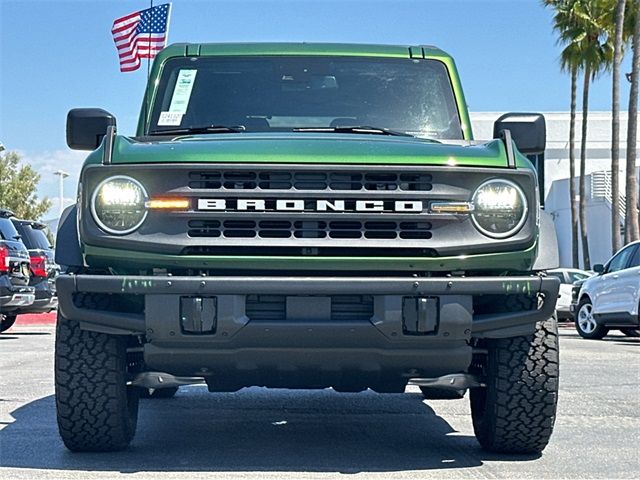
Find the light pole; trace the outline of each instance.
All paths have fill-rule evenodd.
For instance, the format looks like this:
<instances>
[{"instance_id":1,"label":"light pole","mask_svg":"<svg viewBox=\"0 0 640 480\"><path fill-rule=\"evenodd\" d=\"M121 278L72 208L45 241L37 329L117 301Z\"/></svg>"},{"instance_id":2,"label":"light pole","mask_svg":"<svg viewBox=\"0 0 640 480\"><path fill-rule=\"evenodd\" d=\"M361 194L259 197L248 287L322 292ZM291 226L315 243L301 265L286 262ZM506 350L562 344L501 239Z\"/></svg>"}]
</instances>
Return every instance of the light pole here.
<instances>
[{"instance_id":1,"label":"light pole","mask_svg":"<svg viewBox=\"0 0 640 480\"><path fill-rule=\"evenodd\" d=\"M62 170L57 170L59 171L54 172L54 175L59 176L59 218L61 217L64 209L63 183L64 179L70 175L66 172Z\"/></svg>"}]
</instances>

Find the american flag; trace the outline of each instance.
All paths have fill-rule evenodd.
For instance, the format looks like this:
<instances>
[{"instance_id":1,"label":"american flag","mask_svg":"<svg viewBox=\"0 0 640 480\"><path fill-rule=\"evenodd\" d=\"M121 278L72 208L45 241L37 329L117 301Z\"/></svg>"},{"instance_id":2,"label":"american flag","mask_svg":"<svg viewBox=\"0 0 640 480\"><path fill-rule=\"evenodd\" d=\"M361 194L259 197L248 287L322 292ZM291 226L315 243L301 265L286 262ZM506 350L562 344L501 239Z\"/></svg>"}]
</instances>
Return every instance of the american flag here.
<instances>
[{"instance_id":1,"label":"american flag","mask_svg":"<svg viewBox=\"0 0 640 480\"><path fill-rule=\"evenodd\" d=\"M115 20L111 31L118 52L121 72L129 72L140 68L141 58L153 58L165 46L168 34L169 18L171 3L161 5L135 12Z\"/></svg>"}]
</instances>

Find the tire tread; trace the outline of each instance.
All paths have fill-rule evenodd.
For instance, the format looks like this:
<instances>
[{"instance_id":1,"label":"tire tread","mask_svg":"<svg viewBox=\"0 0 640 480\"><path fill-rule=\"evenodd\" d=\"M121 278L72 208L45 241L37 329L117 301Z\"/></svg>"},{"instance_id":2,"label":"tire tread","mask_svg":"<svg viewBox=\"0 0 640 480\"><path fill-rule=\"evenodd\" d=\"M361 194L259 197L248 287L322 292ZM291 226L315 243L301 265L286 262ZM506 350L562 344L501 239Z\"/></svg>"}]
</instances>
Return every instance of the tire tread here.
<instances>
[{"instance_id":1,"label":"tire tread","mask_svg":"<svg viewBox=\"0 0 640 480\"><path fill-rule=\"evenodd\" d=\"M482 446L489 451L505 453L539 453L547 446L552 433L556 415L558 392L559 369L557 324L555 318L542 322L538 322L534 335L493 340L489 346L488 384L486 388L472 390L472 411L474 415L474 428L477 437ZM473 397L486 394L486 402L484 412L474 411ZM485 390L485 392L477 392L473 390Z\"/></svg>"},{"instance_id":2,"label":"tire tread","mask_svg":"<svg viewBox=\"0 0 640 480\"><path fill-rule=\"evenodd\" d=\"M55 376L57 419L60 434L65 445L72 451L111 451L120 450L128 446L134 435L137 421L137 392L134 388L126 386L126 339L122 337L81 330L78 322L67 320L59 314L56 333Z\"/></svg>"}]
</instances>

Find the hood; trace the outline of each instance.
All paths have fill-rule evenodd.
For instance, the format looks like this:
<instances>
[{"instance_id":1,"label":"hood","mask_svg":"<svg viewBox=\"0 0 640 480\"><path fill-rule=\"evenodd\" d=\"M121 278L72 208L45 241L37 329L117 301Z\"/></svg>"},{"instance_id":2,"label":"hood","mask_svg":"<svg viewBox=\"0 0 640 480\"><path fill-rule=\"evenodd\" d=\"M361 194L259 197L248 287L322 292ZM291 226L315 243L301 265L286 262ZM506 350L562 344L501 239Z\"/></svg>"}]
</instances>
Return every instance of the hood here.
<instances>
[{"instance_id":1,"label":"hood","mask_svg":"<svg viewBox=\"0 0 640 480\"><path fill-rule=\"evenodd\" d=\"M507 167L506 151L502 140L493 140L483 144L450 144L416 138L350 134L280 133L238 133L226 134L182 136L171 139L146 137L137 139L118 135L114 143L112 164L171 163L181 162L242 163L323 163L330 164L435 165L493 167ZM527 166L527 159L518 154L518 166Z\"/></svg>"}]
</instances>

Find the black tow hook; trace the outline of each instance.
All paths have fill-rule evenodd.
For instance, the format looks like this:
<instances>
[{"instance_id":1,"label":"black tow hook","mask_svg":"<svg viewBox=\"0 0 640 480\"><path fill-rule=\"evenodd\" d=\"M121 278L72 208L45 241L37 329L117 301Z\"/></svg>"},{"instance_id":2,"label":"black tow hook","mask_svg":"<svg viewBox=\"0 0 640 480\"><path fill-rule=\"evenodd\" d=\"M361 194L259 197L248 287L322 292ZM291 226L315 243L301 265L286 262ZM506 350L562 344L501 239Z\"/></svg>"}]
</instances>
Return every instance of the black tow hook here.
<instances>
[{"instance_id":1,"label":"black tow hook","mask_svg":"<svg viewBox=\"0 0 640 480\"><path fill-rule=\"evenodd\" d=\"M135 377L127 384L134 386L155 389L178 387L183 385L204 384L205 382L204 378L200 377L177 377L168 373L156 372L142 372L135 375Z\"/></svg>"},{"instance_id":2,"label":"black tow hook","mask_svg":"<svg viewBox=\"0 0 640 480\"><path fill-rule=\"evenodd\" d=\"M456 391L465 390L471 388L484 387L486 386L477 375L466 373L460 373L458 374L452 374L434 378L412 378L409 380L409 384L421 387L442 389Z\"/></svg>"}]
</instances>

